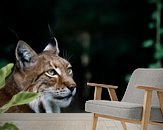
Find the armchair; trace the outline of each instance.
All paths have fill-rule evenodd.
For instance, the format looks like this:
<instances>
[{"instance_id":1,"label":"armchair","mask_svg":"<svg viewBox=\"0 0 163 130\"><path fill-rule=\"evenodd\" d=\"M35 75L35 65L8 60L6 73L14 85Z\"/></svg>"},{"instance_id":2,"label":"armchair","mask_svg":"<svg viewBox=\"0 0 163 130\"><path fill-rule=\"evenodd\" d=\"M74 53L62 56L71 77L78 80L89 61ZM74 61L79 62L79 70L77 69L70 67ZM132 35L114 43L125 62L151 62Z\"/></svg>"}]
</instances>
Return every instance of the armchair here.
<instances>
[{"instance_id":1,"label":"armchair","mask_svg":"<svg viewBox=\"0 0 163 130\"><path fill-rule=\"evenodd\" d=\"M147 130L149 124L155 125L159 125L163 126L163 69L153 69L149 68L143 69L144 68L140 68L135 70L132 74L125 93L121 101L118 101L117 96L115 91L118 87L116 86L103 84L91 83L87 83L88 86L94 86L95 88L94 96L94 100L90 100L86 102L85 107L85 111L94 113L93 114L92 126L92 130L96 130L97 120L98 122L98 117L108 118L111 119L120 121L124 130L127 130L127 127L125 123L128 123L141 124L141 130ZM107 88L111 99L111 101L101 100L101 94L102 88Z\"/></svg>"}]
</instances>

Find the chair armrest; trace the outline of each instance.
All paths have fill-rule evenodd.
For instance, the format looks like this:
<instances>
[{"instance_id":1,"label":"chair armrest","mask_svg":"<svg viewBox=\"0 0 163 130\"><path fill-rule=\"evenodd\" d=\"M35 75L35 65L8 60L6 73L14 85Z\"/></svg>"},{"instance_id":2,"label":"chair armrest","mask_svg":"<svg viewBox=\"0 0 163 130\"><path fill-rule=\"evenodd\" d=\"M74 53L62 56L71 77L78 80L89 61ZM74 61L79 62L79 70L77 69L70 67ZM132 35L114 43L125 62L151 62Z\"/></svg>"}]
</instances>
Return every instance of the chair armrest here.
<instances>
[{"instance_id":1,"label":"chair armrest","mask_svg":"<svg viewBox=\"0 0 163 130\"><path fill-rule=\"evenodd\" d=\"M94 100L100 100L101 98L102 88L104 88L108 89L109 95L112 101L118 101L118 100L115 90L116 88L117 90L118 86L110 85L103 84L91 83L87 83L88 86L94 86L95 88L94 96Z\"/></svg>"},{"instance_id":2,"label":"chair armrest","mask_svg":"<svg viewBox=\"0 0 163 130\"><path fill-rule=\"evenodd\" d=\"M163 89L158 87L148 86L137 86L136 88L145 90L145 94L148 95L146 94L150 94L150 96L145 96L144 101L145 104L145 102L149 102L150 101L145 101L146 100L151 100L152 96L152 91L156 91L157 93L158 98L161 110L162 115L163 113L163 101L162 103L163 99Z\"/></svg>"},{"instance_id":3,"label":"chair armrest","mask_svg":"<svg viewBox=\"0 0 163 130\"><path fill-rule=\"evenodd\" d=\"M113 89L117 89L118 87L119 86L109 85L103 84L91 83L87 83L88 86L100 87L110 89L108 88Z\"/></svg>"},{"instance_id":4,"label":"chair armrest","mask_svg":"<svg viewBox=\"0 0 163 130\"><path fill-rule=\"evenodd\" d=\"M148 86L138 86L135 88L142 89L148 91L154 91L163 92L163 89L158 87Z\"/></svg>"}]
</instances>

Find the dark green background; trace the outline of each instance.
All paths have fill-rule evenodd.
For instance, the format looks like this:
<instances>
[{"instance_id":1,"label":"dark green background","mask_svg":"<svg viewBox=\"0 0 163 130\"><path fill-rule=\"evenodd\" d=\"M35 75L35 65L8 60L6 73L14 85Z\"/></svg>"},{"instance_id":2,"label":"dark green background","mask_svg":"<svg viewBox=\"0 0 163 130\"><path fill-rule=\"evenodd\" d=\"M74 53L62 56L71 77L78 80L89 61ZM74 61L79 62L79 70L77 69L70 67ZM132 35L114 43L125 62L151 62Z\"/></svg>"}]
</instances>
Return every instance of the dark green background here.
<instances>
[{"instance_id":1,"label":"dark green background","mask_svg":"<svg viewBox=\"0 0 163 130\"><path fill-rule=\"evenodd\" d=\"M154 61L153 56L153 48L143 48L142 43L149 38L155 39L155 29L149 31L148 25L151 20L151 13L156 9L155 4L151 4L146 0L1 0L0 3L0 67L10 62L15 62L14 51L18 40L11 30L12 29L18 34L19 38L27 42L35 51L40 52L44 49L50 37L48 26L49 23L58 41L61 52L61 56L65 55L65 53L73 57L69 60L73 64L74 78L78 85L77 94L74 101L74 105L71 106L68 111L73 112L84 112L84 104L86 100L93 98L93 89L88 89L86 86L87 78L85 78L85 73L89 71L92 76L89 80L93 82L118 85L119 89L117 90L118 98L121 99L126 88L126 84L125 77L135 69L141 67L148 67L149 64ZM86 49L82 47L81 38L86 33L90 38L90 47ZM81 56L84 52L89 56L90 60L89 64L85 67L81 62ZM103 98L108 98L106 90L103 94Z\"/></svg>"}]
</instances>

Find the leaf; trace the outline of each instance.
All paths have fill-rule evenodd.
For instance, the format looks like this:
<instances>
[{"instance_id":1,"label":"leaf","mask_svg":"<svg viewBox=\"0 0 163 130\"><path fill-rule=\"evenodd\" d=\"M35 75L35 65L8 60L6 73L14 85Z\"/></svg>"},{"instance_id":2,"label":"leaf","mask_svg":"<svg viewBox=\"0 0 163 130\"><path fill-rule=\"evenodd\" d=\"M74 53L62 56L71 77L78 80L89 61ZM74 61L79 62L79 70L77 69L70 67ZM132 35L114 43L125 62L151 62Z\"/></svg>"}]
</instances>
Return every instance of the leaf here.
<instances>
[{"instance_id":1,"label":"leaf","mask_svg":"<svg viewBox=\"0 0 163 130\"><path fill-rule=\"evenodd\" d=\"M156 45L156 50L154 54L154 58L158 60L161 60L163 57L163 46L159 45L157 47Z\"/></svg>"},{"instance_id":2,"label":"leaf","mask_svg":"<svg viewBox=\"0 0 163 130\"><path fill-rule=\"evenodd\" d=\"M149 66L149 68L161 68L161 66L162 66L160 62L155 62L157 63L151 63Z\"/></svg>"},{"instance_id":3,"label":"leaf","mask_svg":"<svg viewBox=\"0 0 163 130\"><path fill-rule=\"evenodd\" d=\"M5 78L10 74L12 69L14 65L15 64L11 63L9 64L4 67L0 69L0 88L3 88L5 85Z\"/></svg>"},{"instance_id":4,"label":"leaf","mask_svg":"<svg viewBox=\"0 0 163 130\"><path fill-rule=\"evenodd\" d=\"M146 48L151 47L154 43L155 42L151 39L149 39L143 42L143 47Z\"/></svg>"},{"instance_id":5,"label":"leaf","mask_svg":"<svg viewBox=\"0 0 163 130\"><path fill-rule=\"evenodd\" d=\"M157 19L157 15L158 15L157 11L153 11L151 15L151 17L154 21L155 20Z\"/></svg>"},{"instance_id":6,"label":"leaf","mask_svg":"<svg viewBox=\"0 0 163 130\"><path fill-rule=\"evenodd\" d=\"M152 22L150 22L148 26L150 28L148 29L152 29L156 28L156 23Z\"/></svg>"},{"instance_id":7,"label":"leaf","mask_svg":"<svg viewBox=\"0 0 163 130\"><path fill-rule=\"evenodd\" d=\"M19 130L14 124L10 123L6 123L2 126L0 126L0 130Z\"/></svg>"},{"instance_id":8,"label":"leaf","mask_svg":"<svg viewBox=\"0 0 163 130\"><path fill-rule=\"evenodd\" d=\"M28 104L29 103L41 95L40 93L31 92L27 92L21 91L23 92L20 92L12 97L12 99L6 104L0 108L0 113L2 113L8 110L10 107L19 105Z\"/></svg>"},{"instance_id":9,"label":"leaf","mask_svg":"<svg viewBox=\"0 0 163 130\"><path fill-rule=\"evenodd\" d=\"M21 92L16 95L14 96L13 97L10 102L15 106L15 105L19 105L26 104L30 102L41 95L40 93L32 92Z\"/></svg>"}]
</instances>

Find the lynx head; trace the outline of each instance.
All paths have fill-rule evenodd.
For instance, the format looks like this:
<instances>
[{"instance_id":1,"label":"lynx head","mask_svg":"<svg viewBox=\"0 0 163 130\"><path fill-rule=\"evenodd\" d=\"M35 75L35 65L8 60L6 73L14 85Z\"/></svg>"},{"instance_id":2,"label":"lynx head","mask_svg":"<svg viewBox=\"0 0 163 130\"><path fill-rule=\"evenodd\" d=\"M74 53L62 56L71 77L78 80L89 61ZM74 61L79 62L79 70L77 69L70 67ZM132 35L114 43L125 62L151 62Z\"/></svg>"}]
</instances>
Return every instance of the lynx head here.
<instances>
[{"instance_id":1,"label":"lynx head","mask_svg":"<svg viewBox=\"0 0 163 130\"><path fill-rule=\"evenodd\" d=\"M32 109L36 112L41 112L40 108L43 108L45 112L60 112L59 108L62 107L67 107L71 102L73 96L75 95L76 91L76 84L73 79L73 75L72 68L71 64L65 59L59 56L59 50L57 41L55 38L51 38L49 43L45 48L42 53L38 54L26 43L23 41L18 41L18 42L15 53L17 62L16 65L16 69L14 75L14 79L19 89L22 90L42 93L42 96L35 100L29 104Z\"/></svg>"}]
</instances>

